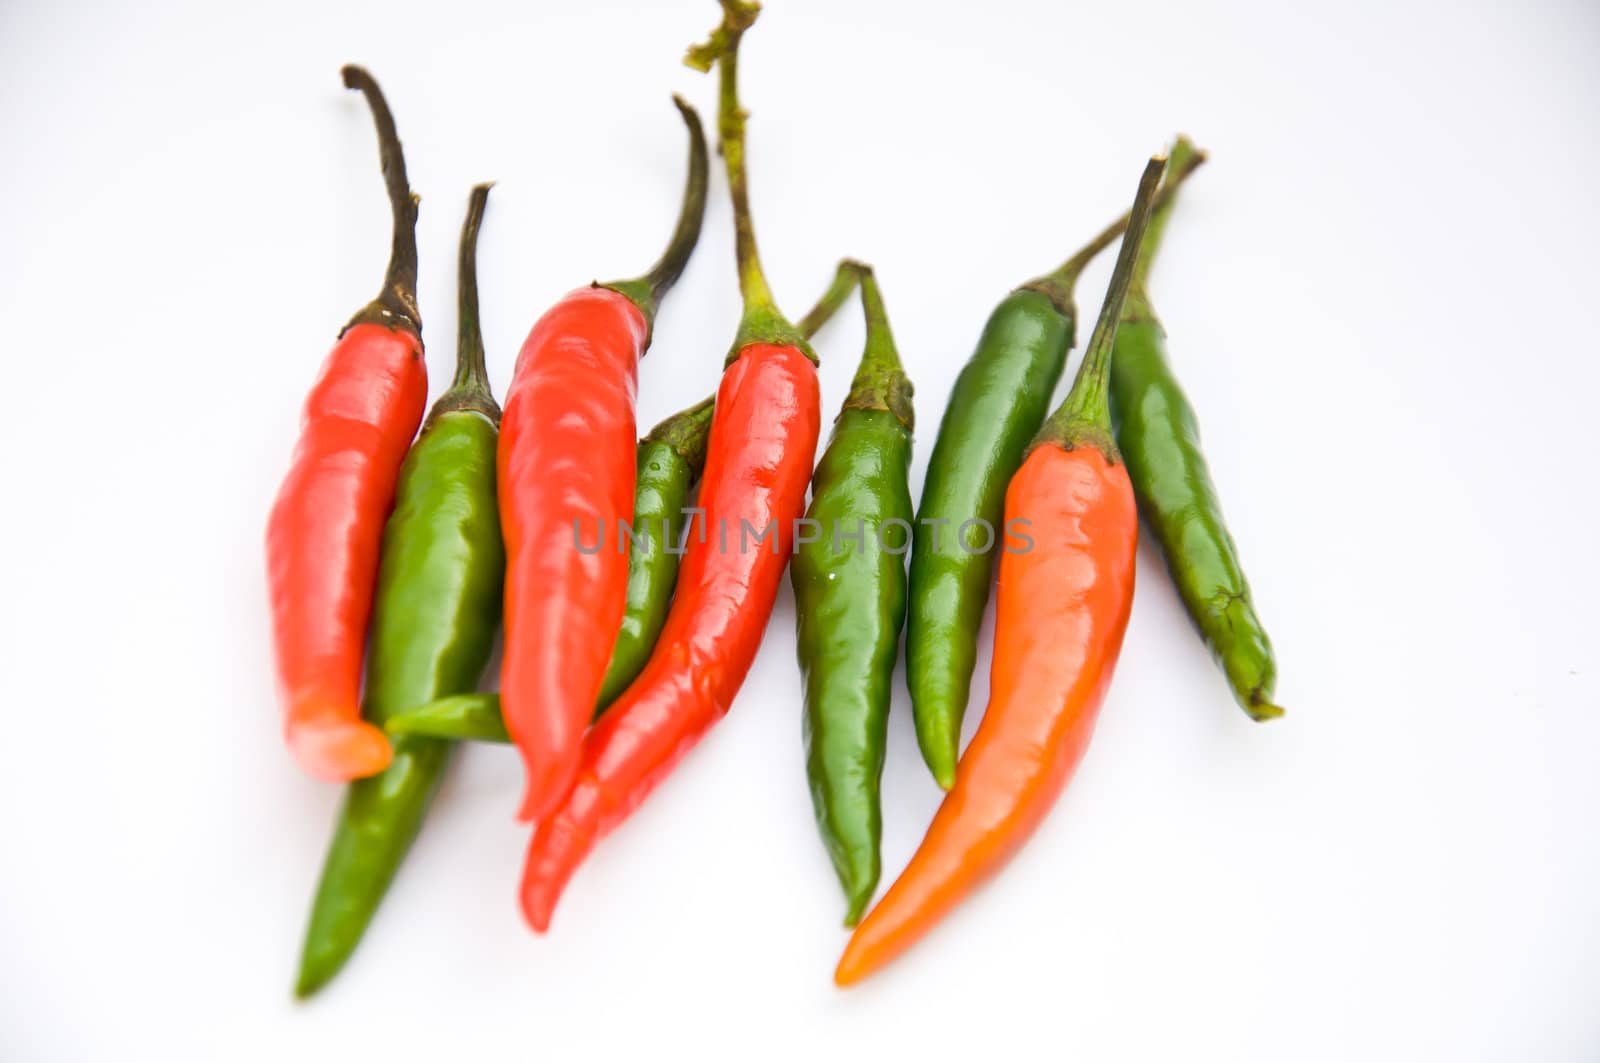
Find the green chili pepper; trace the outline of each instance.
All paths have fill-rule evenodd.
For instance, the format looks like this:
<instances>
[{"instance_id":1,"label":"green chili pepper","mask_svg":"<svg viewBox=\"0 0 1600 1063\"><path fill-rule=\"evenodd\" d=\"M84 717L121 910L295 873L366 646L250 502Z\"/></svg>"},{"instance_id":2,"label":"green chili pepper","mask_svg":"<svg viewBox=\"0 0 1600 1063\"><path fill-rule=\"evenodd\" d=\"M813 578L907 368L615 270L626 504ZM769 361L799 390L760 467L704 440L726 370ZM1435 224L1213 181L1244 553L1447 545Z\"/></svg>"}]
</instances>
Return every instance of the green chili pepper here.
<instances>
[{"instance_id":1,"label":"green chili pepper","mask_svg":"<svg viewBox=\"0 0 1600 1063\"><path fill-rule=\"evenodd\" d=\"M496 505L495 458L499 410L488 389L477 307L474 249L490 186L475 187L462 236L460 268L460 345L454 383L437 402L399 472L395 506L385 528L371 626L363 715L380 726L395 712L452 693L474 690L489 658L499 621L505 560ZM448 742L408 736L393 743L393 760L383 773L351 784L328 851L305 939L295 995L306 998L328 982L352 954L419 829L440 780L450 749Z\"/></svg>"},{"instance_id":2,"label":"green chili pepper","mask_svg":"<svg viewBox=\"0 0 1600 1063\"><path fill-rule=\"evenodd\" d=\"M713 411L714 395L660 423L639 442L634 527L637 534L630 542L627 606L596 709L597 717L625 690L650 658L674 592L685 529L682 523L688 498L702 471ZM497 694L467 694L420 702L388 719L384 728L392 735L413 735L504 743L508 741ZM831 317L857 284L858 266L847 260L839 265L832 283L813 309L796 325L806 337L814 335Z\"/></svg>"},{"instance_id":3,"label":"green chili pepper","mask_svg":"<svg viewBox=\"0 0 1600 1063\"><path fill-rule=\"evenodd\" d=\"M906 604L905 554L909 551L913 510L908 481L913 431L912 386L902 368L873 272L863 265L860 282L868 335L862 359L813 479L813 495L802 534L797 533L791 576L796 599L798 653L804 688L803 728L807 773L817 824L847 898L846 926L855 926L873 896L880 874L881 807L879 795L893 676Z\"/></svg>"},{"instance_id":4,"label":"green chili pepper","mask_svg":"<svg viewBox=\"0 0 1600 1063\"><path fill-rule=\"evenodd\" d=\"M1272 701L1277 670L1271 643L1253 607L1250 590L1224 519L1201 447L1196 417L1167 360L1165 331L1152 309L1147 286L1149 268L1171 213L1171 196L1157 209L1143 242L1140 263L1117 330L1112 365L1111 405L1117 439L1135 490L1141 514L1158 541L1183 604L1223 670L1239 704L1254 720L1263 721L1282 716L1284 710ZM1174 172L1187 161L1204 157L1186 138L1179 137L1169 155Z\"/></svg>"},{"instance_id":5,"label":"green chili pepper","mask_svg":"<svg viewBox=\"0 0 1600 1063\"><path fill-rule=\"evenodd\" d=\"M626 609L597 703L597 717L628 687L648 660L665 619L675 585L681 552L678 548L686 502L703 466L715 398L710 397L666 419L639 441L635 503L632 526L635 537L630 539Z\"/></svg>"},{"instance_id":6,"label":"green chili pepper","mask_svg":"<svg viewBox=\"0 0 1600 1063\"><path fill-rule=\"evenodd\" d=\"M1053 272L1012 291L992 312L975 351L957 378L935 439L914 528L906 638L907 678L918 742L924 759L939 785L947 790L954 782L960 733L976 658L977 634L987 604L996 550L1007 540L1002 522L1005 489L1042 422L1074 339L1076 312L1072 294L1077 279L1089 262L1121 234L1129 220L1124 214ZM1173 188L1188 171L1174 171Z\"/></svg>"}]
</instances>

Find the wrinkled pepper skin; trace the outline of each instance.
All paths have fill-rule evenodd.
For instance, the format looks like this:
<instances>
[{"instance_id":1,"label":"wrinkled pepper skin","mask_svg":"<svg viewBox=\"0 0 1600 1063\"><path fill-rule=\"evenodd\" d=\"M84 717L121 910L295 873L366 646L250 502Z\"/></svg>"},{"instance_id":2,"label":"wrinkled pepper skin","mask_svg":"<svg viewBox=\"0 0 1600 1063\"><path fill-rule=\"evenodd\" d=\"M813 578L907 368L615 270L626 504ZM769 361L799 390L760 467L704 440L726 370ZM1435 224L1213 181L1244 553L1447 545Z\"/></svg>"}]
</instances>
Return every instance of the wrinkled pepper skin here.
<instances>
[{"instance_id":1,"label":"wrinkled pepper skin","mask_svg":"<svg viewBox=\"0 0 1600 1063\"><path fill-rule=\"evenodd\" d=\"M480 412L456 411L437 416L411 450L402 468L395 509L384 532L368 665L364 716L380 727L394 712L475 688L492 651L499 620L504 563L496 501L495 475L496 427ZM451 744L430 738L396 738L392 762L382 774L355 782L349 789L324 866L304 944L297 994L309 996L335 975L354 950L412 842L438 786Z\"/></svg>"},{"instance_id":2,"label":"wrinkled pepper skin","mask_svg":"<svg viewBox=\"0 0 1600 1063\"><path fill-rule=\"evenodd\" d=\"M1153 310L1146 285L1147 276L1177 198L1171 194L1158 208L1144 239L1140 268L1117 331L1111 370L1111 410L1118 445L1127 464L1142 516L1158 543L1181 601L1226 677L1238 704L1258 723L1284 715L1284 710L1274 702L1277 667L1272 645L1254 607L1251 593L1202 450L1197 418L1172 369L1167 352L1165 330ZM1171 152L1175 172L1186 159L1204 156L1181 136Z\"/></svg>"},{"instance_id":3,"label":"wrinkled pepper skin","mask_svg":"<svg viewBox=\"0 0 1600 1063\"><path fill-rule=\"evenodd\" d=\"M618 532L634 513L637 373L660 302L679 279L699 239L707 193L708 151L699 115L680 97L673 98L689 137L689 165L677 223L659 260L641 277L571 292L537 322L521 350L507 398L499 458L501 508L508 559L501 693L507 726L524 762L527 783L520 818L544 817L572 785L582 739L599 700L627 604L630 578L629 553Z\"/></svg>"},{"instance_id":4,"label":"wrinkled pepper skin","mask_svg":"<svg viewBox=\"0 0 1600 1063\"><path fill-rule=\"evenodd\" d=\"M906 558L913 507L907 482L912 450L911 428L887 410L844 409L814 476L815 494L807 515L821 530L818 540L798 545L790 570L796 598L798 651L804 689L803 731L807 775L818 826L847 898L846 925L854 926L871 899L880 875L881 812L878 787L883 768L892 682L906 602ZM847 534L862 530L862 544L832 541L836 527Z\"/></svg>"},{"instance_id":5,"label":"wrinkled pepper skin","mask_svg":"<svg viewBox=\"0 0 1600 1063\"><path fill-rule=\"evenodd\" d=\"M386 768L392 751L383 732L360 718L360 679L384 524L392 504L399 470L426 407L427 379L417 301L416 201L409 188L403 152L392 113L377 82L361 67L345 66L341 72L345 87L362 92L372 112L393 223L390 257L380 294L349 322L329 354L304 405L298 444L267 521L266 556L276 666L287 745L301 769L316 779L339 781L369 776Z\"/></svg>"},{"instance_id":6,"label":"wrinkled pepper skin","mask_svg":"<svg viewBox=\"0 0 1600 1063\"><path fill-rule=\"evenodd\" d=\"M991 314L976 349L956 380L931 453L914 531L906 641L907 684L911 694L917 737L924 759L941 787L948 789L954 779L961 728L976 659L977 638L989 594L995 554L1003 541L1002 515L1006 485L1045 416L1074 340L1074 317L1038 290L1013 291ZM957 539L964 521L983 520L994 530L994 544L986 551L983 525L970 526L965 547Z\"/></svg>"},{"instance_id":7,"label":"wrinkled pepper skin","mask_svg":"<svg viewBox=\"0 0 1600 1063\"><path fill-rule=\"evenodd\" d=\"M524 343L506 399L499 452L500 508L508 557L501 692L507 727L523 757L528 781L522 817L542 817L558 804L575 777L581 744L594 710L626 605L629 557L616 543L619 524L632 517L636 474L635 377L649 331L645 315L629 298L607 287L587 287L568 294L539 320Z\"/></svg>"},{"instance_id":8,"label":"wrinkled pepper skin","mask_svg":"<svg viewBox=\"0 0 1600 1063\"><path fill-rule=\"evenodd\" d=\"M381 731L361 719L360 678L384 523L394 497L400 466L425 408L427 383L421 340L407 328L363 323L347 329L330 354L305 404L299 443L269 519L266 548L276 656L286 710L285 737L300 767L315 778L337 781L371 775L388 765L391 750Z\"/></svg>"},{"instance_id":9,"label":"wrinkled pepper skin","mask_svg":"<svg viewBox=\"0 0 1600 1063\"><path fill-rule=\"evenodd\" d=\"M723 376L717 399L700 497L705 534L694 528L682 562L677 593L653 654L635 681L587 734L574 786L553 814L538 823L523 872L523 911L533 929L544 932L566 882L599 839L618 826L730 708L759 647L791 549L794 522L803 514L819 431L819 396L816 369L807 352L795 346L753 342L741 348ZM739 542L743 521L752 529L748 549ZM771 533L763 542L754 538L770 525Z\"/></svg>"},{"instance_id":10,"label":"wrinkled pepper skin","mask_svg":"<svg viewBox=\"0 0 1600 1063\"><path fill-rule=\"evenodd\" d=\"M1273 701L1277 667L1272 646L1253 604L1250 590L1201 447L1196 414L1171 370L1166 354L1165 331L1153 314L1126 321L1119 327L1112 372L1111 402L1119 446L1126 461L1146 524L1159 544L1178 595L1224 673L1241 707L1255 720L1272 719L1284 713Z\"/></svg>"}]
</instances>

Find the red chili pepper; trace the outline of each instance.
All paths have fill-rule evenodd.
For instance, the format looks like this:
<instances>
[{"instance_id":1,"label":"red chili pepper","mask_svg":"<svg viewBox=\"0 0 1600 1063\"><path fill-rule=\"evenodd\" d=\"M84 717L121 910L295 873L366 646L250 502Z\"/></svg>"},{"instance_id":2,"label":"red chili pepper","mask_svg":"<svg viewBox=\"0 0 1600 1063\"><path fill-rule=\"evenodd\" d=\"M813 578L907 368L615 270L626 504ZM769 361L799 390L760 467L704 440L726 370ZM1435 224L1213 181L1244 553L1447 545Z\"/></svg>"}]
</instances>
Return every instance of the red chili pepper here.
<instances>
[{"instance_id":1,"label":"red chili pepper","mask_svg":"<svg viewBox=\"0 0 1600 1063\"><path fill-rule=\"evenodd\" d=\"M382 294L351 319L326 360L305 405L299 440L269 519L266 543L277 669L286 709L286 739L301 768L315 777L338 781L372 775L386 768L392 751L382 731L360 719L361 668L382 532L391 507L398 471L424 412L427 383L416 296L416 201L410 191L395 122L378 85L364 69L348 65L342 72L345 86L363 92L373 112L393 219L392 251Z\"/></svg>"},{"instance_id":2,"label":"red chili pepper","mask_svg":"<svg viewBox=\"0 0 1600 1063\"><path fill-rule=\"evenodd\" d=\"M1157 158L1145 170L1106 300L1071 392L1040 432L1006 493L1005 528L1027 536L1001 555L990 701L980 727L958 764L955 781L907 868L853 934L835 972L836 983L847 986L867 976L908 948L1024 845L1060 795L1085 751L1120 652L1132 601L1137 543L1137 513L1132 487L1112 437L1108 405L1109 365L1116 328L1165 160Z\"/></svg>"},{"instance_id":3,"label":"red chili pepper","mask_svg":"<svg viewBox=\"0 0 1600 1063\"><path fill-rule=\"evenodd\" d=\"M501 695L505 723L524 760L527 780L522 817L544 816L571 787L584 731L591 719L626 604L627 556L613 538L633 514L636 466L636 366L646 350L656 306L681 273L698 238L705 203L707 152L698 116L684 101L674 98L690 133L690 170L678 225L661 260L641 279L578 289L562 299L535 324L519 355L506 400L498 451L499 503L507 555Z\"/></svg>"},{"instance_id":4,"label":"red chili pepper","mask_svg":"<svg viewBox=\"0 0 1600 1063\"><path fill-rule=\"evenodd\" d=\"M535 930L544 931L563 886L598 838L621 822L732 704L756 653L790 555L793 524L802 515L820 426L819 397L814 355L802 335L774 307L756 252L745 183L743 121L736 94L736 51L741 34L754 20L758 6L723 0L725 20L709 44L690 51L689 63L705 71L713 61L720 65L719 133L734 204L744 316L717 397L700 497L704 526L689 542L672 607L654 652L641 674L585 738L577 783L554 814L539 824L528 855L522 889L523 912Z\"/></svg>"}]
</instances>

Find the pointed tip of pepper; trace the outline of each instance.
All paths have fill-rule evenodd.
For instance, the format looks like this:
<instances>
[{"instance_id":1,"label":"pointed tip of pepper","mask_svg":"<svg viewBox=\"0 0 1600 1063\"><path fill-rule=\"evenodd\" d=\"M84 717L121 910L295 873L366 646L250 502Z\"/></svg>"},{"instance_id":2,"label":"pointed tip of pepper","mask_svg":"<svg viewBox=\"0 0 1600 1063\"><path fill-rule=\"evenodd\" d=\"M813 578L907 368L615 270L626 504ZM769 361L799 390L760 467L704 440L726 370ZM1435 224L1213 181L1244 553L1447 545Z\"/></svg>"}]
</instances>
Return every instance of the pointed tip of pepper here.
<instances>
[{"instance_id":1,"label":"pointed tip of pepper","mask_svg":"<svg viewBox=\"0 0 1600 1063\"><path fill-rule=\"evenodd\" d=\"M950 706L946 700L929 697L929 704L942 709L942 713L928 712L928 726L923 726L924 721L919 718L917 732L918 745L925 765L941 790L947 792L953 787L960 756L959 734L960 728L960 710ZM917 697L914 692L912 701L916 705Z\"/></svg>"},{"instance_id":2,"label":"pointed tip of pepper","mask_svg":"<svg viewBox=\"0 0 1600 1063\"><path fill-rule=\"evenodd\" d=\"M525 920L534 932L542 935L548 931L553 913L555 900L541 893L531 896L525 891L522 900L522 909Z\"/></svg>"},{"instance_id":3,"label":"pointed tip of pepper","mask_svg":"<svg viewBox=\"0 0 1600 1063\"><path fill-rule=\"evenodd\" d=\"M525 872L519 893L519 902L525 921L534 932L543 935L549 928L555 907L560 897L561 885L550 881L536 873L533 857L530 852L529 866Z\"/></svg>"},{"instance_id":4,"label":"pointed tip of pepper","mask_svg":"<svg viewBox=\"0 0 1600 1063\"><path fill-rule=\"evenodd\" d=\"M851 943L847 946L836 967L833 977L834 984L840 988L848 988L856 984L869 974L871 969L859 952L854 947L856 939L852 938Z\"/></svg>"},{"instance_id":5,"label":"pointed tip of pepper","mask_svg":"<svg viewBox=\"0 0 1600 1063\"><path fill-rule=\"evenodd\" d=\"M314 996L332 980L342 967L345 956L332 957L324 953L320 955L310 954L303 956L293 989L293 999L297 1002L304 1002Z\"/></svg>"},{"instance_id":6,"label":"pointed tip of pepper","mask_svg":"<svg viewBox=\"0 0 1600 1063\"><path fill-rule=\"evenodd\" d=\"M1253 700L1245 709L1254 722L1263 723L1286 716L1286 710L1279 705L1263 700Z\"/></svg>"},{"instance_id":7,"label":"pointed tip of pepper","mask_svg":"<svg viewBox=\"0 0 1600 1063\"><path fill-rule=\"evenodd\" d=\"M364 720L339 720L302 723L291 727L288 733L288 743L297 762L306 773L324 781L345 782L378 774L387 768L392 757L392 747L383 731Z\"/></svg>"}]
</instances>

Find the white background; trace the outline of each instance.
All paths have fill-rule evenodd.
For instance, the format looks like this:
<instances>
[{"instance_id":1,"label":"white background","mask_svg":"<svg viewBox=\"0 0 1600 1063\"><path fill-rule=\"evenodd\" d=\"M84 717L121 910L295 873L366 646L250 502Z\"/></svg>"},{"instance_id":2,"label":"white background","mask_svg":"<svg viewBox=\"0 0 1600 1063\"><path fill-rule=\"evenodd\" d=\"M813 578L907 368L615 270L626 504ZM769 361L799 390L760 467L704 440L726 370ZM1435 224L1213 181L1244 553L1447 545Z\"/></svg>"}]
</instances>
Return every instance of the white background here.
<instances>
[{"instance_id":1,"label":"white background","mask_svg":"<svg viewBox=\"0 0 1600 1063\"><path fill-rule=\"evenodd\" d=\"M1014 864L899 964L847 994L831 986L843 904L813 827L801 764L792 605L786 588L736 710L577 875L546 938L527 932L513 903L526 835L513 821L520 769L506 749L467 750L367 941L342 976L309 1006L289 1001L303 920L339 793L297 774L280 744L269 657L261 534L307 388L339 325L377 290L389 227L368 111L338 80L341 62L369 63L395 106L422 206L422 297L435 393L453 359L455 239L470 184L498 178L482 242L483 312L497 387L534 317L573 285L642 270L666 237L684 165L674 89L710 109L714 85L678 60L718 19L711 3L80 4L9 0L0 7L0 337L4 386L0 617L0 1055L9 1060L456 1058L642 1058L674 1043L699 1057L1590 1060L1600 1054L1600 640L1595 457L1600 11L1592 3L1008 4L775 0L746 43L753 197L772 286L791 313L803 312L843 253L876 262L922 415L915 488L950 384L993 303L1125 209L1144 158L1182 128L1213 153L1182 197L1154 289L1281 667L1287 720L1255 727L1234 707L1147 547L1122 664L1089 756L1056 812ZM701 248L663 313L641 378L643 425L710 390L737 317L729 216L719 172ZM897 693L884 783L886 877L903 866L937 802ZM819 341L827 408L840 402L862 339L854 305ZM1080 286L1086 318L1104 292L1109 256Z\"/></svg>"}]
</instances>

